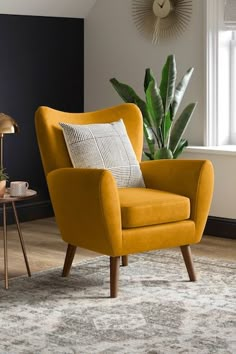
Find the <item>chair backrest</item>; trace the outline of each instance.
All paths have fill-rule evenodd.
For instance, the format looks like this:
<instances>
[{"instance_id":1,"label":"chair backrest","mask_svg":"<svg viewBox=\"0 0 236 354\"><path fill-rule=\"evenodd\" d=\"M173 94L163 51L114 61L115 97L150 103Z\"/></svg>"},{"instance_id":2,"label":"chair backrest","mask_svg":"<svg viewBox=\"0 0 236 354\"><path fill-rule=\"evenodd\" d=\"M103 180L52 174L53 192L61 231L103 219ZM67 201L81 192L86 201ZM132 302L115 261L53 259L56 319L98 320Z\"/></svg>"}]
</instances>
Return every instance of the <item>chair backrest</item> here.
<instances>
[{"instance_id":1,"label":"chair backrest","mask_svg":"<svg viewBox=\"0 0 236 354\"><path fill-rule=\"evenodd\" d=\"M43 106L39 107L35 114L35 121L36 133L40 152L45 174L46 176L51 171L59 168L68 167L72 167L71 162L64 139L62 130L58 123L61 122L76 124L108 123L111 122L116 121L122 118L123 120L132 145L139 162L141 159L143 143L143 136L142 113L136 105L126 103L120 105L93 112L83 113L67 113Z\"/></svg>"}]
</instances>

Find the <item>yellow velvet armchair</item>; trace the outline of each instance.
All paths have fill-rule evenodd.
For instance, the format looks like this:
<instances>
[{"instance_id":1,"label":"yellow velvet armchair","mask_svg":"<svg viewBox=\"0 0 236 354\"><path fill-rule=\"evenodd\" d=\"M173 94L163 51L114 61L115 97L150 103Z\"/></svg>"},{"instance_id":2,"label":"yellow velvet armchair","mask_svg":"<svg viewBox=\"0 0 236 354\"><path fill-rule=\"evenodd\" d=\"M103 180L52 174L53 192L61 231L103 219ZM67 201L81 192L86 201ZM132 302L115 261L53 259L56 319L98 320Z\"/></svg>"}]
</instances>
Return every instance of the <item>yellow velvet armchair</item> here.
<instances>
[{"instance_id":1,"label":"yellow velvet armchair","mask_svg":"<svg viewBox=\"0 0 236 354\"><path fill-rule=\"evenodd\" d=\"M123 266L128 265L128 255L151 250L176 247L180 247L190 280L195 282L196 278L192 260L190 245L200 242L206 222L212 197L214 176L212 164L207 160L160 160L139 162L146 188L118 188L112 175L108 170L100 169L89 169L73 168L70 159L59 122L75 124L107 123L123 119L129 137L138 161L141 161L143 142L142 114L135 104L122 104L121 105L89 113L66 113L46 107L39 107L35 116L36 132L41 156L56 220L63 240L68 244L62 276L68 276L77 247L88 249L110 257L110 297L116 297L118 292L118 285L120 260Z\"/></svg>"}]
</instances>

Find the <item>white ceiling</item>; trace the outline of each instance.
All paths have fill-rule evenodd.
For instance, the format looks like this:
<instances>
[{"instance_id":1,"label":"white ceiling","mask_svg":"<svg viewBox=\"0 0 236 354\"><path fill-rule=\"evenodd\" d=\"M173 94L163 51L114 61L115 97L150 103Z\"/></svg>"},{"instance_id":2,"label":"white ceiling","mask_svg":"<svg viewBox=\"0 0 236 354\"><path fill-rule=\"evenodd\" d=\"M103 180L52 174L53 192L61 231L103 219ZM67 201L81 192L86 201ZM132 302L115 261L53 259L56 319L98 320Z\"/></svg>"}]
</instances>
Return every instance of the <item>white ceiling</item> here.
<instances>
[{"instance_id":1,"label":"white ceiling","mask_svg":"<svg viewBox=\"0 0 236 354\"><path fill-rule=\"evenodd\" d=\"M86 18L89 12L97 0L0 0L0 14L5 14L28 15L42 16L65 17L82 18Z\"/></svg>"}]
</instances>

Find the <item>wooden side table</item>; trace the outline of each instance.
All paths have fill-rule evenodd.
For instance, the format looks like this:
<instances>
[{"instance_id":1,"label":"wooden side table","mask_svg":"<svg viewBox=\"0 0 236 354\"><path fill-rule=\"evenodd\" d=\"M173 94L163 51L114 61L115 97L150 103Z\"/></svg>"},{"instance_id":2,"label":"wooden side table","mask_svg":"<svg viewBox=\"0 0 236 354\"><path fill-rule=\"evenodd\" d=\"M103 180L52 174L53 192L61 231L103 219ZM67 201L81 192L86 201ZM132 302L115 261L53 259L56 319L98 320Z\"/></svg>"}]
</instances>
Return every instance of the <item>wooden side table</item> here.
<instances>
[{"instance_id":1,"label":"wooden side table","mask_svg":"<svg viewBox=\"0 0 236 354\"><path fill-rule=\"evenodd\" d=\"M17 211L15 204L15 202L19 201L23 201L34 197L37 195L37 192L33 190L29 189L28 191L27 189L26 195L18 197L11 197L8 191L4 195L4 196L0 198L0 204L2 204L3 212L3 232L4 254L4 273L5 285L5 289L8 289L8 257L7 236L7 224L6 205L10 203L12 206L16 223L17 228L20 241L24 258L28 275L30 278L31 274L29 264L27 257L24 241L19 222Z\"/></svg>"}]
</instances>

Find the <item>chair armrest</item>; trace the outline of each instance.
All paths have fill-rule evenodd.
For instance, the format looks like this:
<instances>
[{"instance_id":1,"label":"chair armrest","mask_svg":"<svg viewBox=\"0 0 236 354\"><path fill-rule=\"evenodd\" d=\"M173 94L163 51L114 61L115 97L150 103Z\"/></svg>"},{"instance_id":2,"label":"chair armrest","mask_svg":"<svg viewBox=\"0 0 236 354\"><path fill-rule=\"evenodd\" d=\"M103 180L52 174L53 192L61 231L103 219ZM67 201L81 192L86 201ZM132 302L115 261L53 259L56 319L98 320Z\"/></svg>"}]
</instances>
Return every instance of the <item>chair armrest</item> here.
<instances>
[{"instance_id":1,"label":"chair armrest","mask_svg":"<svg viewBox=\"0 0 236 354\"><path fill-rule=\"evenodd\" d=\"M111 173L108 170L94 169L62 168L50 172L47 176L49 191L56 219L63 239L67 243L111 256L119 254L122 247L121 215L119 198L116 183Z\"/></svg>"},{"instance_id":2,"label":"chair armrest","mask_svg":"<svg viewBox=\"0 0 236 354\"><path fill-rule=\"evenodd\" d=\"M154 161L145 161L140 164L146 186L148 188L163 190L185 196L190 199L191 207L191 214L190 218L195 222L196 228L196 242L199 242L202 236L207 219L211 203L213 193L214 181L214 173L212 163L208 160L156 160Z\"/></svg>"}]
</instances>

